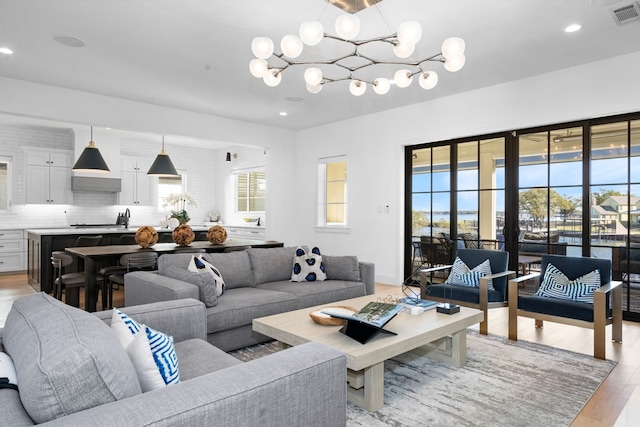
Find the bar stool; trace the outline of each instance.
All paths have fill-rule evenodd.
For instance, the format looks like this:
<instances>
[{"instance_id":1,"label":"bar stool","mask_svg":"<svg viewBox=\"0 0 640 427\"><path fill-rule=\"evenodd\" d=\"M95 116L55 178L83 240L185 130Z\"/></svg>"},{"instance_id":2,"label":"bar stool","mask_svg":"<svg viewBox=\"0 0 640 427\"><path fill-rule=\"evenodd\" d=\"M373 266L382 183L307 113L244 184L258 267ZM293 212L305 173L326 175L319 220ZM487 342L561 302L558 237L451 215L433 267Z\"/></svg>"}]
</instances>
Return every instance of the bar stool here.
<instances>
[{"instance_id":1,"label":"bar stool","mask_svg":"<svg viewBox=\"0 0 640 427\"><path fill-rule=\"evenodd\" d=\"M72 265L74 262L74 258L70 255L59 251L57 251L52 253L51 259L54 270L54 280L52 293L55 298L62 301L62 288L66 288L66 303L79 308L79 288L84 286L85 282L84 272L75 272L63 274L63 269L68 266Z\"/></svg>"}]
</instances>

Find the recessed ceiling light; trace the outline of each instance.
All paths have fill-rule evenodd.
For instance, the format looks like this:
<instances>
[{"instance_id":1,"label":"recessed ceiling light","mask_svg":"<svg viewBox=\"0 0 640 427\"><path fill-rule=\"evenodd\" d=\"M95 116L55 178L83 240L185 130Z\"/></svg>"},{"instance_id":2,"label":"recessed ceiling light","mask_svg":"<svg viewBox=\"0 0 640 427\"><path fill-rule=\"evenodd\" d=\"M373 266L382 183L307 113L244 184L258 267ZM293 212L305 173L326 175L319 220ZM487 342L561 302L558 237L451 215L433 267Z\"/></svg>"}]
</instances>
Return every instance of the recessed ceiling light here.
<instances>
[{"instance_id":1,"label":"recessed ceiling light","mask_svg":"<svg viewBox=\"0 0 640 427\"><path fill-rule=\"evenodd\" d=\"M13 51L10 49L6 47L0 47L0 53L4 54L9 55L13 54Z\"/></svg>"},{"instance_id":2,"label":"recessed ceiling light","mask_svg":"<svg viewBox=\"0 0 640 427\"><path fill-rule=\"evenodd\" d=\"M282 112L279 113L280 116L287 116L287 112L282 111Z\"/></svg>"},{"instance_id":3,"label":"recessed ceiling light","mask_svg":"<svg viewBox=\"0 0 640 427\"><path fill-rule=\"evenodd\" d=\"M582 28L582 25L578 24L571 24L564 29L565 32L570 33L578 31Z\"/></svg>"},{"instance_id":4,"label":"recessed ceiling light","mask_svg":"<svg viewBox=\"0 0 640 427\"><path fill-rule=\"evenodd\" d=\"M75 37L67 35L63 35L59 34L60 35L54 35L53 38L55 41L63 45L70 47L84 47L85 43L81 40Z\"/></svg>"}]
</instances>

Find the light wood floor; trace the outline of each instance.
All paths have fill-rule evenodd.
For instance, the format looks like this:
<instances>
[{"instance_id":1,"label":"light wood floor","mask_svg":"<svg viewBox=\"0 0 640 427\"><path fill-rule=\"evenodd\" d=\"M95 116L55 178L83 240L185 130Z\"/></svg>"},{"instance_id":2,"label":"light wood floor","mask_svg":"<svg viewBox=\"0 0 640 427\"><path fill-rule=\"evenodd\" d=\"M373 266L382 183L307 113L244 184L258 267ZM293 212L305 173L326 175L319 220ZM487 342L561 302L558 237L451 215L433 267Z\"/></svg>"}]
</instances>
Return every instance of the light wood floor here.
<instances>
[{"instance_id":1,"label":"light wood floor","mask_svg":"<svg viewBox=\"0 0 640 427\"><path fill-rule=\"evenodd\" d=\"M613 426L636 387L640 388L640 323L623 322L623 345L609 341L606 352L607 358L619 362L573 423L571 427L597 427ZM544 328L540 329L535 328L533 319L520 318L518 331L519 339L591 355L592 351L592 331L580 328L546 322ZM36 292L28 285L25 273L15 275L0 275L0 328L4 325L6 317L13 301L21 296ZM505 337L508 333L508 313L506 308L490 309L489 316L489 333ZM377 284L377 292L384 295L401 296L401 289L397 286ZM124 306L124 288L114 291L114 306L119 307ZM618 427L638 425L638 419L634 423L622 424ZM98 300L98 309L102 309L100 300ZM81 294L81 305L83 305L83 294ZM611 333L609 326L608 331L609 338Z\"/></svg>"}]
</instances>

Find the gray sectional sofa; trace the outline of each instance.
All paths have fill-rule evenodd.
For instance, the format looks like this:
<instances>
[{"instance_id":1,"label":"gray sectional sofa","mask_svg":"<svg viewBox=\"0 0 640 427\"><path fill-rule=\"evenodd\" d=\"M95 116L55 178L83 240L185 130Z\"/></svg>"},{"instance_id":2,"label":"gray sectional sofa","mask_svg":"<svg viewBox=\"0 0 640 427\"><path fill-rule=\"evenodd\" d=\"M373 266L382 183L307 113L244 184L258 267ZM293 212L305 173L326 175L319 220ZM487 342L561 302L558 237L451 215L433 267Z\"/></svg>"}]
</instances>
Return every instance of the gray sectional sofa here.
<instances>
[{"instance_id":1,"label":"gray sectional sofa","mask_svg":"<svg viewBox=\"0 0 640 427\"><path fill-rule=\"evenodd\" d=\"M253 332L251 322L255 318L362 296L375 293L375 275L374 264L360 261L354 256L322 256L328 280L315 282L290 282L296 247L278 248L253 248L235 252L202 254L204 258L219 270L226 284L226 292L218 298L215 305L207 307L206 325L207 339L210 343L223 350L228 351L268 341L266 336ZM187 271L187 267L194 254L165 254L158 259L158 270L154 272L133 272L125 275L125 302L126 306L187 298L201 299L199 274Z\"/></svg>"},{"instance_id":2,"label":"gray sectional sofa","mask_svg":"<svg viewBox=\"0 0 640 427\"><path fill-rule=\"evenodd\" d=\"M203 302L188 299L123 308L131 318L174 337L181 382L141 394L136 372L110 326L112 311L89 313L67 305L43 293L23 297L15 301L0 335L0 350L10 355L15 365L19 390L0 388L0 425L18 427L42 424L49 426L178 426L182 427L211 425L230 426L299 426L305 425L346 426L346 357L339 352L318 343L309 343L244 363L207 343L205 325L207 315Z\"/></svg>"}]
</instances>

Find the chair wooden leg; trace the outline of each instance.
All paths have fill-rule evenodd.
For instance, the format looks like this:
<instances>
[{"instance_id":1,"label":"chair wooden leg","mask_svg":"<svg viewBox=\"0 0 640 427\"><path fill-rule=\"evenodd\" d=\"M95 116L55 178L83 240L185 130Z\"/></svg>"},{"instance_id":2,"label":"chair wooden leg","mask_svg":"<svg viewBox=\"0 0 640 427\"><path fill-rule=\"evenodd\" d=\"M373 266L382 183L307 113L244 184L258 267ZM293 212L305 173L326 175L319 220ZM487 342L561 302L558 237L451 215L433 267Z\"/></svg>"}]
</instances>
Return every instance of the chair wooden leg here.
<instances>
[{"instance_id":1,"label":"chair wooden leg","mask_svg":"<svg viewBox=\"0 0 640 427\"><path fill-rule=\"evenodd\" d=\"M594 317L593 321L594 339L594 357L600 359L605 359L607 314L606 309L606 300L609 296L605 293L601 292L594 292Z\"/></svg>"},{"instance_id":2,"label":"chair wooden leg","mask_svg":"<svg viewBox=\"0 0 640 427\"><path fill-rule=\"evenodd\" d=\"M483 310L484 314L484 320L480 323L479 328L479 330L480 334L487 335L488 333L488 311L486 308Z\"/></svg>"},{"instance_id":3,"label":"chair wooden leg","mask_svg":"<svg viewBox=\"0 0 640 427\"><path fill-rule=\"evenodd\" d=\"M612 290L611 295L612 324L612 340L618 342L622 343L622 287L618 286Z\"/></svg>"},{"instance_id":4,"label":"chair wooden leg","mask_svg":"<svg viewBox=\"0 0 640 427\"><path fill-rule=\"evenodd\" d=\"M518 284L514 282L508 281L508 336L509 340L517 341L518 329L518 317L517 313L518 307Z\"/></svg>"}]
</instances>

